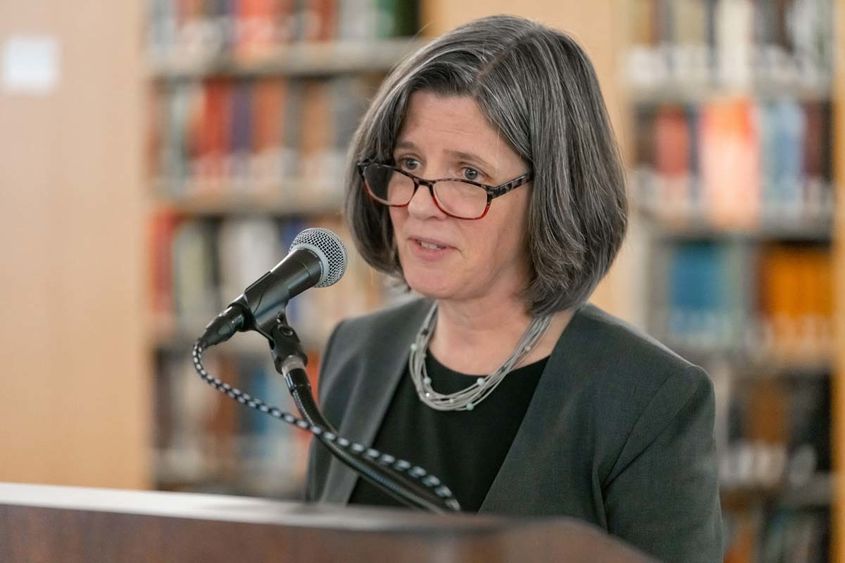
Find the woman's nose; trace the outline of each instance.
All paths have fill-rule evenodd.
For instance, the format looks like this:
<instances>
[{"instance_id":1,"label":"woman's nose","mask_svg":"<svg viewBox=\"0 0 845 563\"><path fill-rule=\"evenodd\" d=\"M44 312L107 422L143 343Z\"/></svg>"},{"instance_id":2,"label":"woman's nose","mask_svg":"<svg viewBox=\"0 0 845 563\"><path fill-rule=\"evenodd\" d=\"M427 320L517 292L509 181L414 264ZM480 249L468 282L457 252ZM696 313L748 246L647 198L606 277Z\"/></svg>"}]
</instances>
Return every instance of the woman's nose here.
<instances>
[{"instance_id":1,"label":"woman's nose","mask_svg":"<svg viewBox=\"0 0 845 563\"><path fill-rule=\"evenodd\" d=\"M440 216L446 216L437 205L434 199L432 186L420 184L417 188L408 205L408 210L409 214L419 217Z\"/></svg>"}]
</instances>

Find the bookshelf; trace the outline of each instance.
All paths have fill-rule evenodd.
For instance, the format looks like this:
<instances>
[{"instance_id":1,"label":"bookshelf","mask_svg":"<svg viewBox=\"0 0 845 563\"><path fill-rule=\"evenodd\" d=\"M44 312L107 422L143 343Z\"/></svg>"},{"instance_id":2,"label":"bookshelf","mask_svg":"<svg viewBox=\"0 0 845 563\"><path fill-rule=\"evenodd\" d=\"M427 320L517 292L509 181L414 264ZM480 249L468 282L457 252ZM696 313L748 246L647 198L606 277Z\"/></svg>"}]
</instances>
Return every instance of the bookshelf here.
<instances>
[{"instance_id":1,"label":"bookshelf","mask_svg":"<svg viewBox=\"0 0 845 563\"><path fill-rule=\"evenodd\" d=\"M628 41L621 64L629 108L631 186L636 218L646 238L645 327L671 347L705 367L713 378L717 400L716 430L726 527L727 561L838 561L842 507L837 495L840 448L835 434L843 403L836 393L842 361L842 309L835 299L841 286L842 149L837 140L842 128L841 43L834 42L835 20L841 28L843 4L840 0L761 2L746 0L632 0L627 3Z\"/></svg>"},{"instance_id":2,"label":"bookshelf","mask_svg":"<svg viewBox=\"0 0 845 563\"><path fill-rule=\"evenodd\" d=\"M385 72L424 41L413 37L418 28L417 3L411 0L381 1L245 2L229 8L172 0L150 0L148 69L150 134L148 145L149 167L150 314L148 348L154 365L153 486L161 489L220 492L283 498L298 497L302 491L308 436L240 405L200 384L188 360L191 345L206 323L224 306L283 256L293 237L306 226L323 226L337 232L352 248L340 219L346 147L359 119ZM329 291L311 290L290 303L286 312L308 352L310 374L316 375L320 352L332 327L341 318L371 310L384 299L385 283L352 256L345 277ZM296 412L280 376L275 373L267 344L258 336L245 334L208 353L208 368L227 382L286 410Z\"/></svg>"}]
</instances>

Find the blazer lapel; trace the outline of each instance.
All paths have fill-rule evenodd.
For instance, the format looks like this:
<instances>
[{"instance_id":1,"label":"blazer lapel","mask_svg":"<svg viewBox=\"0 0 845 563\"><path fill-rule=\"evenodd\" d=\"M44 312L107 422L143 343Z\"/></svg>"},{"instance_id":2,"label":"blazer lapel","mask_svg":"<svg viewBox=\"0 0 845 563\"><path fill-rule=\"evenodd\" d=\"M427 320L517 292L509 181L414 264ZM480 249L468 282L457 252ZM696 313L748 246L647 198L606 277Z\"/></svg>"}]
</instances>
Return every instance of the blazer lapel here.
<instances>
[{"instance_id":1,"label":"blazer lapel","mask_svg":"<svg viewBox=\"0 0 845 563\"><path fill-rule=\"evenodd\" d=\"M370 342L362 351L363 357L356 363L357 371L347 375L358 379L349 400L350 406L338 429L340 435L369 447L374 442L378 431L406 367L410 347L431 305L428 300L420 300L396 326L390 326L391 331L375 331L369 336ZM324 500L332 503L347 504L358 478L358 474L336 459L332 459L327 476Z\"/></svg>"},{"instance_id":2,"label":"blazer lapel","mask_svg":"<svg viewBox=\"0 0 845 563\"><path fill-rule=\"evenodd\" d=\"M529 474L533 471L543 471L543 467L534 467L527 461L533 458L538 451L542 451L544 440L553 437L554 414L558 411L573 381L567 374L577 376L569 364L570 351L577 345L573 342L578 331L574 326L582 320L580 307L575 313L555 346L543 372L514 439L498 472L478 512L490 512L518 514L522 513L527 514L532 510L530 506L521 507L519 503L520 499L530 499L532 491L524 491L519 488L532 481Z\"/></svg>"}]
</instances>

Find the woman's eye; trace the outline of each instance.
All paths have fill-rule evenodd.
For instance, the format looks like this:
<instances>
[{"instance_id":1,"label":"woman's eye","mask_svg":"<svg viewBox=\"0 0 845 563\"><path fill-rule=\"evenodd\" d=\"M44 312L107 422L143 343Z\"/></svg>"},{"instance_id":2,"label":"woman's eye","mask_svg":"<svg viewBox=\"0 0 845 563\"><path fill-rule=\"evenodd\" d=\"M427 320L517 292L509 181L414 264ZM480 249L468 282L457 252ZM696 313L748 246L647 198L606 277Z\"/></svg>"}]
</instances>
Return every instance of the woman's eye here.
<instances>
[{"instance_id":1,"label":"woman's eye","mask_svg":"<svg viewBox=\"0 0 845 563\"><path fill-rule=\"evenodd\" d=\"M466 166L463 170L463 175L465 179L474 181L478 180L481 173L477 170Z\"/></svg>"},{"instance_id":2,"label":"woman's eye","mask_svg":"<svg viewBox=\"0 0 845 563\"><path fill-rule=\"evenodd\" d=\"M411 171L418 169L420 165L419 161L413 158L401 158L397 160L401 169Z\"/></svg>"}]
</instances>

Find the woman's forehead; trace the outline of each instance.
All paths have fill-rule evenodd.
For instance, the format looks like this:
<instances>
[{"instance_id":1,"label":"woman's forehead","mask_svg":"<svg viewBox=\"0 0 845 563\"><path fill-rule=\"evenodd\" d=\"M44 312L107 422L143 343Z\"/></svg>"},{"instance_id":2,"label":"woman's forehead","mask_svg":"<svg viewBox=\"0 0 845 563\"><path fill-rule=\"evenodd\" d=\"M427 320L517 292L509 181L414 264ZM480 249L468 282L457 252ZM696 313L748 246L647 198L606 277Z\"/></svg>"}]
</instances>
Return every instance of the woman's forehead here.
<instances>
[{"instance_id":1,"label":"woman's forehead","mask_svg":"<svg viewBox=\"0 0 845 563\"><path fill-rule=\"evenodd\" d=\"M521 164L521 159L510 147L499 132L489 121L474 98L467 96L457 96L443 95L426 91L417 91L411 95L403 122L395 146L396 150L406 149L427 152L435 151L444 156L461 160L477 160L490 165L504 161L517 161Z\"/></svg>"}]
</instances>

